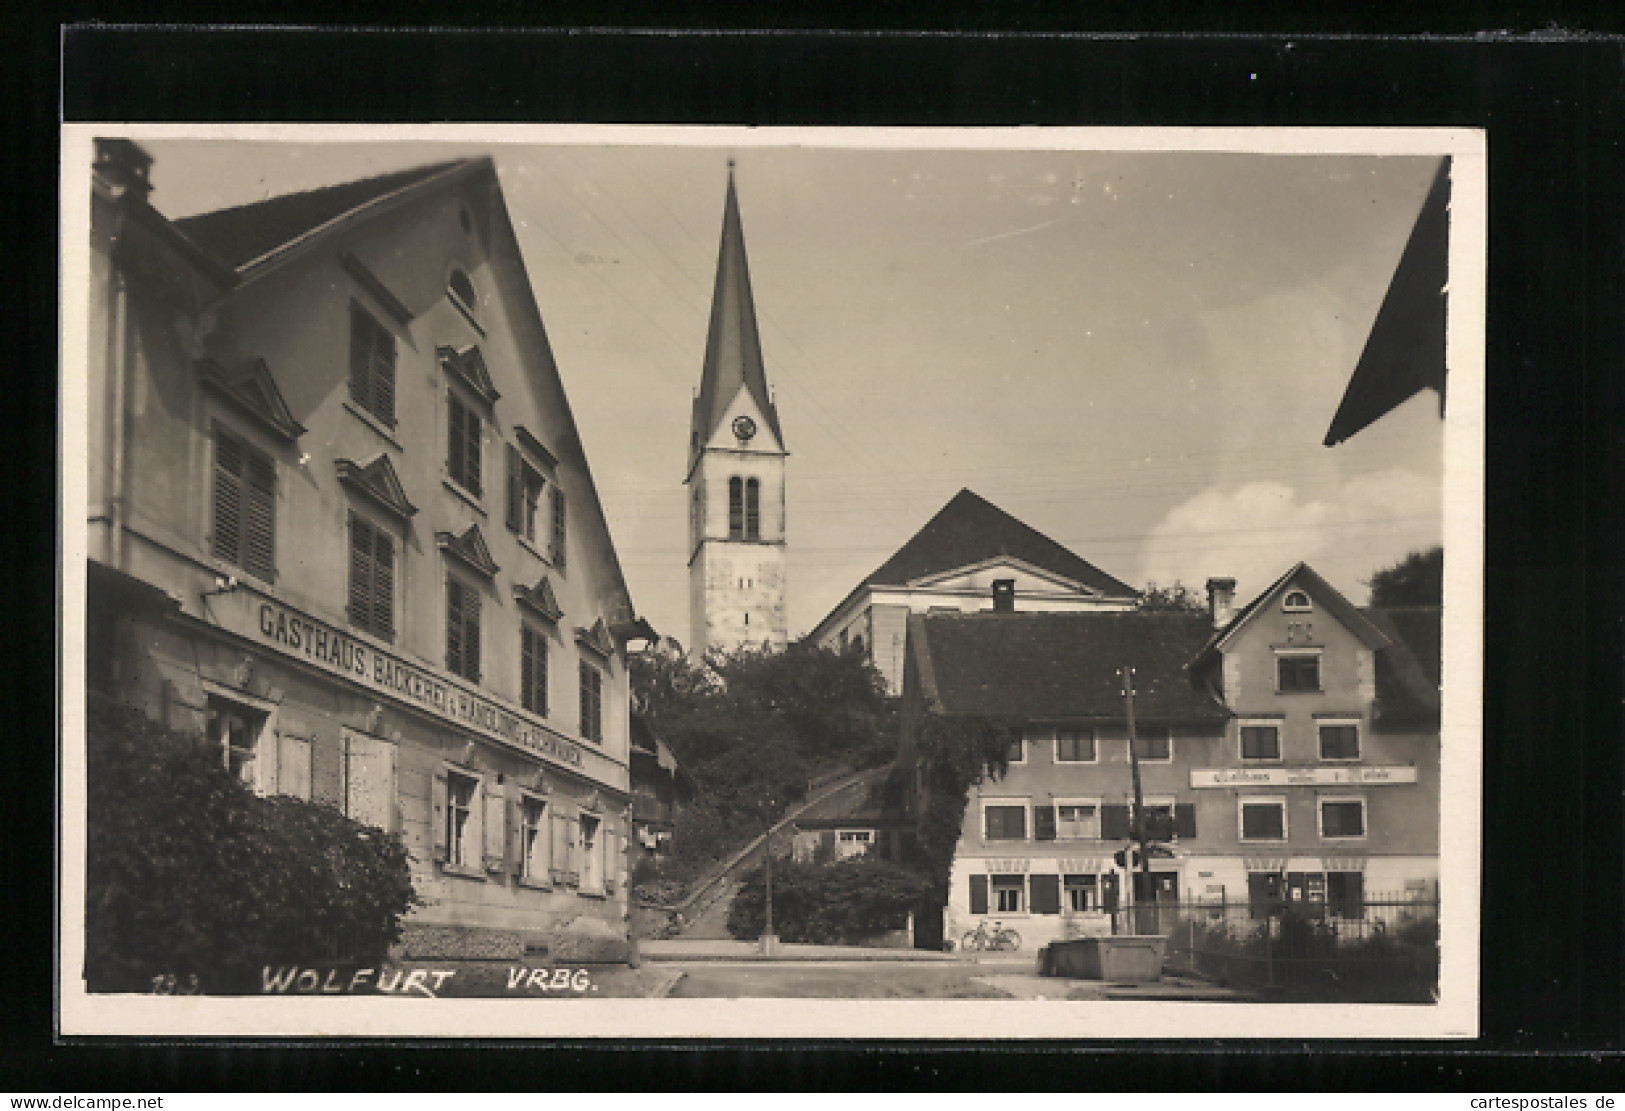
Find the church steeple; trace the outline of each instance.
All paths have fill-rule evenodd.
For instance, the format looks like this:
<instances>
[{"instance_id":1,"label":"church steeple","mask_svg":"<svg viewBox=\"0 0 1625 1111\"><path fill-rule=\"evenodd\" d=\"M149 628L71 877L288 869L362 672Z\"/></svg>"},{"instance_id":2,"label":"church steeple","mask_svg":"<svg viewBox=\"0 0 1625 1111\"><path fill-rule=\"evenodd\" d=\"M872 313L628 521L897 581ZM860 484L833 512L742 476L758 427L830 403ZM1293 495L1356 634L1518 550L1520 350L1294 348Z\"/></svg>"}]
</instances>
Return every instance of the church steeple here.
<instances>
[{"instance_id":1,"label":"church steeple","mask_svg":"<svg viewBox=\"0 0 1625 1111\"><path fill-rule=\"evenodd\" d=\"M700 389L694 401L686 482L690 501L690 650L700 656L710 649L765 644L782 647L787 641L785 598L785 452L778 416L768 391L731 160L718 262Z\"/></svg>"},{"instance_id":2,"label":"church steeple","mask_svg":"<svg viewBox=\"0 0 1625 1111\"><path fill-rule=\"evenodd\" d=\"M767 384L732 165L730 161L723 225L700 390L694 403L690 455L690 465L711 439L742 387L748 391L779 446L783 448L783 438Z\"/></svg>"}]
</instances>

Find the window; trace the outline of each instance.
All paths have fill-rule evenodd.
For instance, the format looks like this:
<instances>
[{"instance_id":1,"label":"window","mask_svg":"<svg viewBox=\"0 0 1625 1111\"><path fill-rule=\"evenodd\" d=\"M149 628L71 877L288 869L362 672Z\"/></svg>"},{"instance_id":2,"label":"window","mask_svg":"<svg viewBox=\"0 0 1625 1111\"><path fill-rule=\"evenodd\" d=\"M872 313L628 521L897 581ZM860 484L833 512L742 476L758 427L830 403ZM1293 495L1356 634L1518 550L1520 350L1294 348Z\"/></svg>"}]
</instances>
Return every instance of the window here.
<instances>
[{"instance_id":1,"label":"window","mask_svg":"<svg viewBox=\"0 0 1625 1111\"><path fill-rule=\"evenodd\" d=\"M468 274L460 269L453 269L448 280L448 291L454 302L472 318L476 315L477 305L477 298L474 286Z\"/></svg>"},{"instance_id":2,"label":"window","mask_svg":"<svg viewBox=\"0 0 1625 1111\"><path fill-rule=\"evenodd\" d=\"M1277 799L1267 800L1246 799L1239 802L1240 818L1240 836L1242 840L1281 840L1286 838L1286 810L1284 800Z\"/></svg>"},{"instance_id":3,"label":"window","mask_svg":"<svg viewBox=\"0 0 1625 1111\"><path fill-rule=\"evenodd\" d=\"M1006 752L1006 761L1011 764L1025 764L1025 738L1021 736L1010 739Z\"/></svg>"},{"instance_id":4,"label":"window","mask_svg":"<svg viewBox=\"0 0 1625 1111\"><path fill-rule=\"evenodd\" d=\"M594 665L582 660L579 665L580 671L580 734L590 740L601 742L603 738L602 733L602 674Z\"/></svg>"},{"instance_id":5,"label":"window","mask_svg":"<svg viewBox=\"0 0 1625 1111\"><path fill-rule=\"evenodd\" d=\"M1141 762L1170 762L1172 758L1172 747L1171 728L1164 726L1150 726L1136 729L1135 752Z\"/></svg>"},{"instance_id":6,"label":"window","mask_svg":"<svg viewBox=\"0 0 1625 1111\"><path fill-rule=\"evenodd\" d=\"M223 764L235 780L257 793L262 792L260 737L268 715L245 706L211 696L209 702L208 737L220 746Z\"/></svg>"},{"instance_id":7,"label":"window","mask_svg":"<svg viewBox=\"0 0 1625 1111\"><path fill-rule=\"evenodd\" d=\"M1026 840L1026 819L1027 807L1025 803L1013 804L984 804L985 840Z\"/></svg>"},{"instance_id":8,"label":"window","mask_svg":"<svg viewBox=\"0 0 1625 1111\"><path fill-rule=\"evenodd\" d=\"M1296 654L1277 656L1278 691L1284 692L1320 691L1320 660L1318 654Z\"/></svg>"},{"instance_id":9,"label":"window","mask_svg":"<svg viewBox=\"0 0 1625 1111\"><path fill-rule=\"evenodd\" d=\"M1100 906L1096 875L1067 874L1063 878L1064 907L1068 912L1077 913L1098 910Z\"/></svg>"},{"instance_id":10,"label":"window","mask_svg":"<svg viewBox=\"0 0 1625 1111\"><path fill-rule=\"evenodd\" d=\"M1357 760L1360 756L1358 723L1340 722L1338 723L1323 723L1318 726L1320 759L1325 760Z\"/></svg>"},{"instance_id":11,"label":"window","mask_svg":"<svg viewBox=\"0 0 1625 1111\"><path fill-rule=\"evenodd\" d=\"M276 472L272 460L223 428L215 429L215 455L213 501L214 529L212 539L212 554L266 582L274 580Z\"/></svg>"},{"instance_id":12,"label":"window","mask_svg":"<svg viewBox=\"0 0 1625 1111\"><path fill-rule=\"evenodd\" d=\"M352 511L350 515L350 558L348 615L352 625L385 639L393 637L393 617L394 551L392 534Z\"/></svg>"},{"instance_id":13,"label":"window","mask_svg":"<svg viewBox=\"0 0 1625 1111\"><path fill-rule=\"evenodd\" d=\"M360 306L351 302L350 395L354 403L392 428L395 424L396 348L395 337Z\"/></svg>"},{"instance_id":14,"label":"window","mask_svg":"<svg viewBox=\"0 0 1625 1111\"><path fill-rule=\"evenodd\" d=\"M1056 806L1057 818L1057 836L1061 839L1096 839L1100 837L1099 820L1099 808L1097 803L1082 803L1058 802Z\"/></svg>"},{"instance_id":15,"label":"window","mask_svg":"<svg viewBox=\"0 0 1625 1111\"><path fill-rule=\"evenodd\" d=\"M446 665L449 671L475 682L480 680L480 620L481 602L478 590L449 575L446 581L447 613L447 642Z\"/></svg>"},{"instance_id":16,"label":"window","mask_svg":"<svg viewBox=\"0 0 1625 1111\"><path fill-rule=\"evenodd\" d=\"M454 391L448 393L448 442L447 471L452 481L477 498L481 492L481 465L482 421L480 416L475 412Z\"/></svg>"},{"instance_id":17,"label":"window","mask_svg":"<svg viewBox=\"0 0 1625 1111\"><path fill-rule=\"evenodd\" d=\"M477 809L479 781L474 777L456 772L448 772L445 841L447 863L458 867L473 868L480 862L481 840Z\"/></svg>"},{"instance_id":18,"label":"window","mask_svg":"<svg viewBox=\"0 0 1625 1111\"><path fill-rule=\"evenodd\" d=\"M993 913L1013 914L1025 912L1025 897L1026 877L1021 875L996 875L991 877L991 887L993 899Z\"/></svg>"},{"instance_id":19,"label":"window","mask_svg":"<svg viewBox=\"0 0 1625 1111\"><path fill-rule=\"evenodd\" d=\"M1175 820L1176 806L1172 800L1145 798L1143 802L1145 817L1145 831L1148 838L1161 841L1171 840L1177 833ZM1132 805L1130 809L1132 822Z\"/></svg>"},{"instance_id":20,"label":"window","mask_svg":"<svg viewBox=\"0 0 1625 1111\"><path fill-rule=\"evenodd\" d=\"M601 819L593 815L582 813L579 817L578 862L579 883L582 890L590 892L602 892L604 887L603 849L601 833Z\"/></svg>"},{"instance_id":21,"label":"window","mask_svg":"<svg viewBox=\"0 0 1625 1111\"><path fill-rule=\"evenodd\" d=\"M836 835L836 858L842 860L867 853L873 842L873 832L868 830L839 830Z\"/></svg>"},{"instance_id":22,"label":"window","mask_svg":"<svg viewBox=\"0 0 1625 1111\"><path fill-rule=\"evenodd\" d=\"M1286 593L1283 599L1283 609L1290 612L1309 612L1312 608L1310 599L1305 591L1294 589Z\"/></svg>"},{"instance_id":23,"label":"window","mask_svg":"<svg viewBox=\"0 0 1625 1111\"><path fill-rule=\"evenodd\" d=\"M537 882L546 882L549 863L546 847L547 818L545 800L523 795L520 808L520 875L522 879Z\"/></svg>"},{"instance_id":24,"label":"window","mask_svg":"<svg viewBox=\"0 0 1625 1111\"><path fill-rule=\"evenodd\" d=\"M1279 727L1274 724L1243 724L1240 728L1241 756L1242 760L1279 760L1281 756L1280 750Z\"/></svg>"},{"instance_id":25,"label":"window","mask_svg":"<svg viewBox=\"0 0 1625 1111\"><path fill-rule=\"evenodd\" d=\"M506 524L508 528L533 543L537 541L536 531L545 480L540 472L528 462L516 447L507 444Z\"/></svg>"},{"instance_id":26,"label":"window","mask_svg":"<svg viewBox=\"0 0 1625 1111\"><path fill-rule=\"evenodd\" d=\"M729 479L729 540L743 539L745 534L744 482L740 477L734 477Z\"/></svg>"},{"instance_id":27,"label":"window","mask_svg":"<svg viewBox=\"0 0 1625 1111\"><path fill-rule=\"evenodd\" d=\"M545 717L548 711L547 690L547 643L544 634L525 624L521 630L521 703L524 709Z\"/></svg>"},{"instance_id":28,"label":"window","mask_svg":"<svg viewBox=\"0 0 1625 1111\"><path fill-rule=\"evenodd\" d=\"M560 570L565 569L566 553L566 502L563 490L556 483L550 488L552 519L552 539L550 553L552 563Z\"/></svg>"},{"instance_id":29,"label":"window","mask_svg":"<svg viewBox=\"0 0 1625 1111\"><path fill-rule=\"evenodd\" d=\"M1329 872L1327 876L1327 910L1331 916L1349 919L1358 919L1364 917L1363 874L1359 872Z\"/></svg>"},{"instance_id":30,"label":"window","mask_svg":"<svg viewBox=\"0 0 1625 1111\"><path fill-rule=\"evenodd\" d=\"M1326 839L1349 838L1362 838L1366 835L1365 804L1364 799L1319 799L1320 836Z\"/></svg>"},{"instance_id":31,"label":"window","mask_svg":"<svg viewBox=\"0 0 1625 1111\"><path fill-rule=\"evenodd\" d=\"M1056 733L1055 762L1078 762L1091 763L1097 760L1095 736L1092 730L1061 730Z\"/></svg>"},{"instance_id":32,"label":"window","mask_svg":"<svg viewBox=\"0 0 1625 1111\"><path fill-rule=\"evenodd\" d=\"M745 511L744 526L745 538L749 540L760 540L760 484L757 478L749 478L745 484Z\"/></svg>"}]
</instances>

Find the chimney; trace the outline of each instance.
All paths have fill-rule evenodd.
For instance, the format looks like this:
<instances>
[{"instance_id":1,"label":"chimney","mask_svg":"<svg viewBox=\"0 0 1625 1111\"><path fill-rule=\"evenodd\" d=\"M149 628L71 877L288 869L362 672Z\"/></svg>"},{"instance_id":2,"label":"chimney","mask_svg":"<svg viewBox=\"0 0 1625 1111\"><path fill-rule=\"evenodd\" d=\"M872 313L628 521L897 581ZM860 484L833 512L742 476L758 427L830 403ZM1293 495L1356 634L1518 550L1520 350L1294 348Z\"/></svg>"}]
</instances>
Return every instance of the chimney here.
<instances>
[{"instance_id":1,"label":"chimney","mask_svg":"<svg viewBox=\"0 0 1625 1111\"><path fill-rule=\"evenodd\" d=\"M1014 595L1015 579L997 579L992 582L993 611L997 613L1009 613L1014 612Z\"/></svg>"},{"instance_id":2,"label":"chimney","mask_svg":"<svg viewBox=\"0 0 1625 1111\"><path fill-rule=\"evenodd\" d=\"M1236 582L1235 578L1209 578L1206 583L1206 589L1208 594L1210 617L1215 628L1221 628L1229 622L1232 617Z\"/></svg>"},{"instance_id":3,"label":"chimney","mask_svg":"<svg viewBox=\"0 0 1625 1111\"><path fill-rule=\"evenodd\" d=\"M144 203L152 190L149 178L149 170L153 160L147 152L131 140L119 138L96 138L94 142L95 152L93 172L101 177L115 195L121 198L131 197L135 203Z\"/></svg>"}]
</instances>

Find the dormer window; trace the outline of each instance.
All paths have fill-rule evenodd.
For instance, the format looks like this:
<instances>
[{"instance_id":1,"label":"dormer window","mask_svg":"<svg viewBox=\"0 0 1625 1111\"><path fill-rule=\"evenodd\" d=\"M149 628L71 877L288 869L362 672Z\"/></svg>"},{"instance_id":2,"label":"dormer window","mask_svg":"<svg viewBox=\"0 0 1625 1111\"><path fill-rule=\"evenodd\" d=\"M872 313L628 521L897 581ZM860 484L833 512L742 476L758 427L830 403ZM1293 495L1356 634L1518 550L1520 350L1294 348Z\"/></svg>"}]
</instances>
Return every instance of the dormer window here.
<instances>
[{"instance_id":1,"label":"dormer window","mask_svg":"<svg viewBox=\"0 0 1625 1111\"><path fill-rule=\"evenodd\" d=\"M1306 592L1300 589L1292 589L1285 594L1282 605L1285 612L1310 612L1312 608L1311 600Z\"/></svg>"},{"instance_id":2,"label":"dormer window","mask_svg":"<svg viewBox=\"0 0 1625 1111\"><path fill-rule=\"evenodd\" d=\"M454 303L472 319L477 319L478 302L474 286L467 272L461 269L453 269L447 283L448 292Z\"/></svg>"}]
</instances>

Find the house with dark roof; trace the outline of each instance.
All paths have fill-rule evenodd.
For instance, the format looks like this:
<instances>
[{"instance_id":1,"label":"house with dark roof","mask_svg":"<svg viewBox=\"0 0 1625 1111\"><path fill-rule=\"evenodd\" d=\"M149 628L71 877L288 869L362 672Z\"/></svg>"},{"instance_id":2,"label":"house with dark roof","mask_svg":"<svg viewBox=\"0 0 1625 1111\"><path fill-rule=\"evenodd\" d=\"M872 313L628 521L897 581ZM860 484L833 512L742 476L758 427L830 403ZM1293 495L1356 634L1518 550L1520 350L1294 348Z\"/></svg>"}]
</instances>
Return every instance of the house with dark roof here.
<instances>
[{"instance_id":1,"label":"house with dark roof","mask_svg":"<svg viewBox=\"0 0 1625 1111\"><path fill-rule=\"evenodd\" d=\"M363 823L402 835L422 905L407 919L403 956L521 956L528 944L552 946L580 922L596 937L625 933L630 800L627 641L653 634L635 613L490 158L446 162L172 221L151 204L147 153L127 140L97 140L91 231L87 686L218 745L221 761L249 790L324 801Z\"/></svg>"},{"instance_id":2,"label":"house with dark roof","mask_svg":"<svg viewBox=\"0 0 1625 1111\"><path fill-rule=\"evenodd\" d=\"M976 716L1017 728L1004 775L985 774L971 789L952 869L943 929L950 940L992 918L1017 929L1030 944L1111 929L1110 912L1125 903L1251 902L1261 913L1290 901L1333 916L1363 917L1368 897L1428 899L1437 895L1439 830L1438 609L1359 610L1301 562L1240 610L1233 608L1233 580L1211 580L1209 615L1169 612L915 614L908 619L899 762L914 772L909 809L917 816L930 804L916 743L925 715ZM1147 823L1159 837L1147 869L1135 868L1133 775L1124 669L1131 673L1134 744Z\"/></svg>"},{"instance_id":3,"label":"house with dark roof","mask_svg":"<svg viewBox=\"0 0 1625 1111\"><path fill-rule=\"evenodd\" d=\"M841 651L852 645L863 652L885 678L890 692L897 695L902 689L905 633L910 613L975 612L999 607L1020 611L1093 612L1132 610L1138 603L1138 592L970 490L962 489L890 558L855 587L808 635L816 645Z\"/></svg>"}]
</instances>

